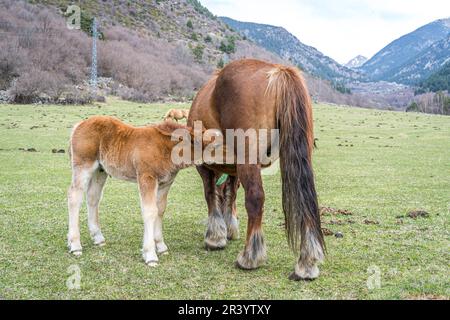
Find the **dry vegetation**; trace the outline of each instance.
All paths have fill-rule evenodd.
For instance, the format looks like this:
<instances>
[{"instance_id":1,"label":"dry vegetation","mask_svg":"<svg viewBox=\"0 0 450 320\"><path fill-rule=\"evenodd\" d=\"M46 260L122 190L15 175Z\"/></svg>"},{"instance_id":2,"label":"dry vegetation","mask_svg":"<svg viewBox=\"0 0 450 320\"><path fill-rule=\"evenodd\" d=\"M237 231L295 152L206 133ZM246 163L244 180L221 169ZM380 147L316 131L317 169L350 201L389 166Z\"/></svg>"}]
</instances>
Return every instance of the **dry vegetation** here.
<instances>
[{"instance_id":1,"label":"dry vegetation","mask_svg":"<svg viewBox=\"0 0 450 320\"><path fill-rule=\"evenodd\" d=\"M222 42L230 41L233 33L220 22L203 13L199 13L186 2L163 2L159 11L148 11L156 18L152 20L144 15L144 4L153 5L148 1L138 1L129 5L120 4L106 16L101 16L102 33L104 40L99 41L98 49L99 76L114 79L108 93L117 95L125 99L137 101L154 101L168 98L192 97L195 92L208 78L224 55L219 49ZM81 30L68 30L63 14L64 1L39 1L47 4L29 4L23 1L4 0L0 2L0 55L0 90L7 90L10 101L17 103L48 102L83 103L92 100L87 84L90 70L91 37ZM233 40L234 46L224 60L245 57L252 57L274 61L282 60L249 42L236 37ZM88 14L98 8L89 6L81 9ZM123 17L136 17L133 24ZM195 21L190 29L185 21ZM173 6L182 6L185 16L179 7L176 11ZM59 3L59 7L48 6L48 3L55 4ZM161 12L167 13L165 19L161 18ZM191 40L194 31L197 40ZM102 5L107 6L109 1L103 1ZM91 5L96 3L91 1L85 3Z\"/></svg>"}]
</instances>

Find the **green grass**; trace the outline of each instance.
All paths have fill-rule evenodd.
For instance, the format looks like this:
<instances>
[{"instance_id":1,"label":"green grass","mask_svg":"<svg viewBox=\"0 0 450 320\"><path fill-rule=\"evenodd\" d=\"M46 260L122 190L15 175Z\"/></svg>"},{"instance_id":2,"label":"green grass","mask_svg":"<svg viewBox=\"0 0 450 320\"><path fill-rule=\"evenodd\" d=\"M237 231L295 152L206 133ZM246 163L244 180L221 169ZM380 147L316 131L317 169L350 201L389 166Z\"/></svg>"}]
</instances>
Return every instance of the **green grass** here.
<instances>
[{"instance_id":1,"label":"green grass","mask_svg":"<svg viewBox=\"0 0 450 320\"><path fill-rule=\"evenodd\" d=\"M68 254L66 247L67 220L66 193L71 173L67 154L52 154L51 149L67 149L71 126L82 119L95 114L113 115L136 125L159 121L169 107L183 108L188 106L134 104L111 99L107 103L96 106L40 106L0 105L0 298L25 299L315 299L389 299L450 297L449 287L450 117L400 113L320 105L315 106L315 127L318 147L314 156L316 180L321 205L351 211L352 215L323 215L323 227L343 234L344 238L326 237L328 254L319 279L313 282L291 282L287 278L293 267L294 258L286 243L282 222L280 176L264 176L266 196L264 223L265 238L268 249L268 262L258 270L247 272L236 269L233 262L244 243L244 238L230 243L224 251L208 252L202 247L207 211L202 192L201 179L193 168L180 172L169 196L169 204L164 222L164 234L171 253L162 257L158 268L147 267L142 260L140 250L143 231L136 185L111 179L107 184L100 208L102 227L108 245L102 248L94 247L89 238L86 223L86 207L82 211L82 233L83 255L77 258ZM81 289L69 290L65 283L72 273L67 270L73 264L81 269ZM238 202L241 234L245 234L246 220L241 187ZM396 218L415 209L423 209L431 214L428 218ZM370 290L366 282L374 277L369 268L379 270L380 286ZM37 148L35 153L18 150L18 148ZM365 224L366 219L379 224Z\"/></svg>"}]
</instances>

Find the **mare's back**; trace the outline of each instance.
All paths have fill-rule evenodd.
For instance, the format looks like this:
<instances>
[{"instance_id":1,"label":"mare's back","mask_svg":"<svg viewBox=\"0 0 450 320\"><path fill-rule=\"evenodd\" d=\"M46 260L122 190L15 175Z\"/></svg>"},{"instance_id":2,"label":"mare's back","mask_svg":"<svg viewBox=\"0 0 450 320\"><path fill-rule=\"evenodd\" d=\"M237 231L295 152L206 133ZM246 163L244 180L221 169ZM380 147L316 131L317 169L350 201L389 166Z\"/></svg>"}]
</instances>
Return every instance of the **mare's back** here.
<instances>
[{"instance_id":1,"label":"mare's back","mask_svg":"<svg viewBox=\"0 0 450 320\"><path fill-rule=\"evenodd\" d=\"M221 71L217 79L213 97L214 104L219 114L221 126L223 128L241 128L245 129L252 128L275 128L275 104L273 98L265 96L268 83L268 72L277 66L262 61L254 60L241 60L229 64Z\"/></svg>"}]
</instances>

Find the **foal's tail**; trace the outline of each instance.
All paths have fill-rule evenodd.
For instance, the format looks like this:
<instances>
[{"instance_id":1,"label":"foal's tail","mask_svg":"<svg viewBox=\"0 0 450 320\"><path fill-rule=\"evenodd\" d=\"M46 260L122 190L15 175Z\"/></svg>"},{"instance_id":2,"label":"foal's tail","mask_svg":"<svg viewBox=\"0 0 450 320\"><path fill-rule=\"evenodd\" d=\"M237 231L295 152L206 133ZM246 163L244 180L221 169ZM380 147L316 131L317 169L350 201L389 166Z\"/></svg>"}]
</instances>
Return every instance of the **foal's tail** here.
<instances>
[{"instance_id":1,"label":"foal's tail","mask_svg":"<svg viewBox=\"0 0 450 320\"><path fill-rule=\"evenodd\" d=\"M303 79L299 71L294 68L280 66L269 72L269 82L267 90L267 94L275 99L277 111L277 121L280 132L280 162L282 174L282 201L285 218L285 226L289 244L294 251L301 250L301 259L306 259L313 263L323 261L325 245L320 222L320 215L315 187L311 156L314 145L312 110L311 100ZM301 237L301 245L298 243Z\"/></svg>"},{"instance_id":2,"label":"foal's tail","mask_svg":"<svg viewBox=\"0 0 450 320\"><path fill-rule=\"evenodd\" d=\"M72 152L73 154L72 147L72 141L73 135L75 131L82 122L79 122L75 124L72 129L71 132L69 140L68 153L70 162L72 162Z\"/></svg>"}]
</instances>

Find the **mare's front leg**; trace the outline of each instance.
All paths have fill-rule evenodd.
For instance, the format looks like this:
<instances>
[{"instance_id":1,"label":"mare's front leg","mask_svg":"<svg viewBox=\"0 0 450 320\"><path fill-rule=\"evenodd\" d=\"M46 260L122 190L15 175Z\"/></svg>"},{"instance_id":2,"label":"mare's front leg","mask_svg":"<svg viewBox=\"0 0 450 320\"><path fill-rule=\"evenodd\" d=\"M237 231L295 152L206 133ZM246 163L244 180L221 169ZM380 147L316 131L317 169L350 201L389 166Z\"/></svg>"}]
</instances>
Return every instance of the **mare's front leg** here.
<instances>
[{"instance_id":1,"label":"mare's front leg","mask_svg":"<svg viewBox=\"0 0 450 320\"><path fill-rule=\"evenodd\" d=\"M216 185L216 176L213 171L204 166L198 166L197 169L203 180L205 197L208 207L208 224L205 236L205 244L206 248L211 250L222 249L227 245L227 228L221 209L221 200L218 187Z\"/></svg>"},{"instance_id":2,"label":"mare's front leg","mask_svg":"<svg viewBox=\"0 0 450 320\"><path fill-rule=\"evenodd\" d=\"M144 223L143 251L143 258L146 264L150 266L157 266L158 262L158 258L156 252L156 248L154 235L155 225L158 215L157 195L158 191L158 181L149 175L143 175L138 177L138 182L140 194L141 206L141 210Z\"/></svg>"},{"instance_id":3,"label":"mare's front leg","mask_svg":"<svg viewBox=\"0 0 450 320\"><path fill-rule=\"evenodd\" d=\"M242 184L245 191L245 205L248 216L248 222L245 248L238 256L236 264L239 268L246 269L257 269L266 259L266 248L264 242L262 228L262 221L264 202L265 198L264 193L261 176L261 169L259 165L238 165L237 168L238 177Z\"/></svg>"}]
</instances>

